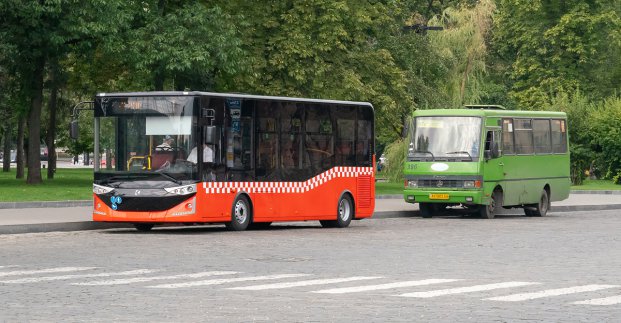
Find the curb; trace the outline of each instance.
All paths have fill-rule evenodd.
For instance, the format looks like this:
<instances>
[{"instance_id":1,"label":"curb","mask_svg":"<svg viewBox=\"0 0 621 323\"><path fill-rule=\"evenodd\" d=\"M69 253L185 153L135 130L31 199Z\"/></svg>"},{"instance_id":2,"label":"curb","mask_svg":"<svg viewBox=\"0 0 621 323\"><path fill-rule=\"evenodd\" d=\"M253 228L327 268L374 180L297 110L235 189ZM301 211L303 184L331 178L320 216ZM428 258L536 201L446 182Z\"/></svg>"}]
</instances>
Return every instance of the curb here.
<instances>
[{"instance_id":1,"label":"curb","mask_svg":"<svg viewBox=\"0 0 621 323\"><path fill-rule=\"evenodd\" d=\"M43 201L21 202L0 202L0 209L13 209L36 208L54 208L75 207L79 207L92 206L93 204L92 200L68 200L66 201Z\"/></svg>"},{"instance_id":2,"label":"curb","mask_svg":"<svg viewBox=\"0 0 621 323\"><path fill-rule=\"evenodd\" d=\"M550 208L550 212L575 212L596 211L617 210L621 210L621 204L610 204L608 205L587 205L565 206L553 206ZM418 210L411 210L407 211L395 211L379 212L375 212L372 219L397 218L404 217L420 217L420 214ZM501 210L499 215L512 215L516 212L522 214L523 212L518 209L510 209L506 210Z\"/></svg>"},{"instance_id":3,"label":"curb","mask_svg":"<svg viewBox=\"0 0 621 323\"><path fill-rule=\"evenodd\" d=\"M89 221L85 221L83 222L48 223L38 224L24 224L0 226L0 234L14 234L37 233L62 232L84 231L89 230L97 230L119 228L129 228L134 226L130 224L116 223L101 223Z\"/></svg>"},{"instance_id":4,"label":"curb","mask_svg":"<svg viewBox=\"0 0 621 323\"><path fill-rule=\"evenodd\" d=\"M4 226L0 225L0 235L5 234L45 233L52 232L64 232L111 229L128 228L133 228L133 224L123 223L103 223L88 221L81 222L50 223L38 224L31 224L9 225ZM591 211L614 210L621 209L621 204L612 204L610 205L590 205L568 206L553 206L549 212L570 212ZM408 211L395 211L375 212L370 220L377 219L400 218L419 218L420 214L418 210L410 210ZM517 210L502 210L500 215L514 215ZM523 213L519 211L520 216Z\"/></svg>"}]
</instances>

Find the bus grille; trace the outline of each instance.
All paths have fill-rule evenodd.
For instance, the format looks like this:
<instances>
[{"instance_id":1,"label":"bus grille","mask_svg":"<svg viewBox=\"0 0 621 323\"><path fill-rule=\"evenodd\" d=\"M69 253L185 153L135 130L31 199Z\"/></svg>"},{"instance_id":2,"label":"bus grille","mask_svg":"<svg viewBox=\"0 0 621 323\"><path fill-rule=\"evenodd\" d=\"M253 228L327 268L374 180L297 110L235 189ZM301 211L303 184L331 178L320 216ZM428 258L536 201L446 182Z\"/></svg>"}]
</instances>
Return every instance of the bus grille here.
<instances>
[{"instance_id":1,"label":"bus grille","mask_svg":"<svg viewBox=\"0 0 621 323\"><path fill-rule=\"evenodd\" d=\"M441 188L463 188L464 182L463 180L440 180L430 179L426 179L424 180L418 180L418 187Z\"/></svg>"}]
</instances>

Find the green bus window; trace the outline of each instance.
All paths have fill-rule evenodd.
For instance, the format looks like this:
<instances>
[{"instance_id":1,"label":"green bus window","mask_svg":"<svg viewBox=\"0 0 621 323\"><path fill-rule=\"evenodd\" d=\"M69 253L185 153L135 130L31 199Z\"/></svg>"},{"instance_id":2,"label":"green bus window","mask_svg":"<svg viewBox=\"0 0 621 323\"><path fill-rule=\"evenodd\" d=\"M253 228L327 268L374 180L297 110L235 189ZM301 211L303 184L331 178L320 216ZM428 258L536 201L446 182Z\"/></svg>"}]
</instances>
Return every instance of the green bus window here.
<instances>
[{"instance_id":1,"label":"green bus window","mask_svg":"<svg viewBox=\"0 0 621 323\"><path fill-rule=\"evenodd\" d=\"M567 153L567 136L565 124L565 120L552 120L552 128L551 132L553 153Z\"/></svg>"},{"instance_id":2,"label":"green bus window","mask_svg":"<svg viewBox=\"0 0 621 323\"><path fill-rule=\"evenodd\" d=\"M515 119L515 146L517 154L533 154L534 150L533 138L532 119Z\"/></svg>"},{"instance_id":3,"label":"green bus window","mask_svg":"<svg viewBox=\"0 0 621 323\"><path fill-rule=\"evenodd\" d=\"M511 154L515 154L514 144L513 129L513 119L503 119L502 136L502 145L503 155Z\"/></svg>"},{"instance_id":4,"label":"green bus window","mask_svg":"<svg viewBox=\"0 0 621 323\"><path fill-rule=\"evenodd\" d=\"M533 121L533 132L535 149L535 153L539 154L552 153L551 137L550 124L550 120L546 119L545 120L537 119Z\"/></svg>"}]
</instances>

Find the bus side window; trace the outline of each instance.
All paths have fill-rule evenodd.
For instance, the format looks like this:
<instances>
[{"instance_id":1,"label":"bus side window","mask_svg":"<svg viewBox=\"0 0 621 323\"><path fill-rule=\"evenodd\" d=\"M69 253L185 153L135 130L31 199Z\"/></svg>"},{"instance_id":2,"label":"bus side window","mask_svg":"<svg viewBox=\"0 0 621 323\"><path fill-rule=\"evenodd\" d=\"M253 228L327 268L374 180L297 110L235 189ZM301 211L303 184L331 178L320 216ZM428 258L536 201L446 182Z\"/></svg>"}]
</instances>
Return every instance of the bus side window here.
<instances>
[{"instance_id":1,"label":"bus side window","mask_svg":"<svg viewBox=\"0 0 621 323\"><path fill-rule=\"evenodd\" d=\"M502 145L503 155L511 154L515 153L514 147L513 126L513 119L503 119L502 130Z\"/></svg>"},{"instance_id":2,"label":"bus side window","mask_svg":"<svg viewBox=\"0 0 621 323\"><path fill-rule=\"evenodd\" d=\"M552 125L551 133L553 153L567 153L567 136L565 124L565 120L559 120L557 119L552 121L551 127Z\"/></svg>"}]
</instances>

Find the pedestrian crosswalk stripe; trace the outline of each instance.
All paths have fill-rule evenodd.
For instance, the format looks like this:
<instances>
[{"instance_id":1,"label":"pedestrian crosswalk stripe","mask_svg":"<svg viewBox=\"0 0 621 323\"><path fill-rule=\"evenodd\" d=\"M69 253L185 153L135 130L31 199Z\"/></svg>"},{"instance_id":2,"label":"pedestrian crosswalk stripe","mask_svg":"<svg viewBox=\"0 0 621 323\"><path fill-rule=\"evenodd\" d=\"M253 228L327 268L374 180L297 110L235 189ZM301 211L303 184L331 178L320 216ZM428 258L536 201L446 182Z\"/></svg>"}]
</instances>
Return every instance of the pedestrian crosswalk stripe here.
<instances>
[{"instance_id":1,"label":"pedestrian crosswalk stripe","mask_svg":"<svg viewBox=\"0 0 621 323\"><path fill-rule=\"evenodd\" d=\"M313 291L313 293L338 294L352 293L368 291L383 290L390 289L407 287L420 286L458 281L460 279L427 279L425 280L407 281L373 285L339 288L321 290L317 291Z\"/></svg>"},{"instance_id":2,"label":"pedestrian crosswalk stripe","mask_svg":"<svg viewBox=\"0 0 621 323\"><path fill-rule=\"evenodd\" d=\"M576 286L567 288L553 289L530 293L526 293L516 294L498 297L487 298L486 300L500 301L515 302L548 297L553 296L558 296L577 293L587 292L600 290L614 288L619 286L615 285L597 285L590 285Z\"/></svg>"},{"instance_id":3,"label":"pedestrian crosswalk stripe","mask_svg":"<svg viewBox=\"0 0 621 323\"><path fill-rule=\"evenodd\" d=\"M144 282L159 280L186 279L184 278L200 278L212 276L216 276L237 274L237 272L231 271L210 271L208 272L202 272L189 274L185 274L162 276L139 277L124 279L107 280L86 282L77 283L73 283L73 285L92 286L119 285L126 284Z\"/></svg>"},{"instance_id":4,"label":"pedestrian crosswalk stripe","mask_svg":"<svg viewBox=\"0 0 621 323\"><path fill-rule=\"evenodd\" d=\"M435 297L439 296L455 294L475 292L493 290L497 289L517 287L540 284L535 282L504 282L502 283L488 284L446 289L435 290L423 292L415 292L398 295L403 297L426 298Z\"/></svg>"},{"instance_id":5,"label":"pedestrian crosswalk stripe","mask_svg":"<svg viewBox=\"0 0 621 323\"><path fill-rule=\"evenodd\" d=\"M191 287L201 286L216 285L228 283L243 282L248 281L267 280L271 280L289 278L295 278L299 277L310 276L310 274L283 274L279 275L254 276L250 277L242 277L226 279L217 279L197 281L191 282L172 284L164 284L160 285L148 286L150 288L170 288L168 289Z\"/></svg>"},{"instance_id":6,"label":"pedestrian crosswalk stripe","mask_svg":"<svg viewBox=\"0 0 621 323\"><path fill-rule=\"evenodd\" d=\"M47 281L64 280L84 278L106 277L117 276L124 276L145 274L154 272L157 270L142 269L136 270L117 272L109 273L87 274L77 274L57 276L35 277L16 279L12 280L0 281L0 283L10 284L27 283L33 283Z\"/></svg>"},{"instance_id":7,"label":"pedestrian crosswalk stripe","mask_svg":"<svg viewBox=\"0 0 621 323\"><path fill-rule=\"evenodd\" d=\"M593 299L584 301L575 302L572 304L589 305L610 305L621 304L621 295L616 295L618 296L614 296L602 298Z\"/></svg>"},{"instance_id":8,"label":"pedestrian crosswalk stripe","mask_svg":"<svg viewBox=\"0 0 621 323\"><path fill-rule=\"evenodd\" d=\"M8 272L0 272L0 277L25 275L55 273L64 272L83 271L95 269L98 267L59 267L57 268L53 268L37 270L12 271Z\"/></svg>"},{"instance_id":9,"label":"pedestrian crosswalk stripe","mask_svg":"<svg viewBox=\"0 0 621 323\"><path fill-rule=\"evenodd\" d=\"M367 280L383 278L384 277L376 277L357 276L353 277L344 278L324 279L308 280L293 282L288 282L269 284L240 287L227 288L234 290L251 290L255 291L257 290L280 289L298 287L317 285L339 283L345 282Z\"/></svg>"}]
</instances>

